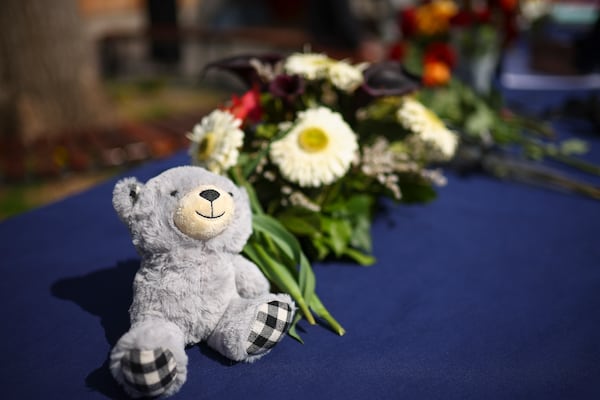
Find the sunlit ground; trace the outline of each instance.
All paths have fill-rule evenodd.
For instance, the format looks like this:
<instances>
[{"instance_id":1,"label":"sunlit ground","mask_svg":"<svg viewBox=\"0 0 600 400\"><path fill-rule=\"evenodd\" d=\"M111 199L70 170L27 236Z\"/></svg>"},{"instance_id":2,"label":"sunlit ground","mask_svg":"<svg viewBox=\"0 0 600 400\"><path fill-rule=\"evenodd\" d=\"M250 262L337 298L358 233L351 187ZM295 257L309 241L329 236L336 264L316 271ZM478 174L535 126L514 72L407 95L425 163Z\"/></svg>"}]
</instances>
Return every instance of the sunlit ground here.
<instances>
[{"instance_id":1,"label":"sunlit ground","mask_svg":"<svg viewBox=\"0 0 600 400\"><path fill-rule=\"evenodd\" d=\"M226 91L207 87L191 86L159 78L141 80L133 82L107 83L106 88L117 109L117 112L122 120L143 123L154 121L180 114L194 114L204 110L216 107L224 101L227 96ZM20 183L13 183L6 185L0 184L0 220L61 199L70 195L80 192L124 171L128 167L114 167L77 173L67 172L57 178L43 180L35 179ZM182 136L187 132L181 132Z\"/></svg>"}]
</instances>

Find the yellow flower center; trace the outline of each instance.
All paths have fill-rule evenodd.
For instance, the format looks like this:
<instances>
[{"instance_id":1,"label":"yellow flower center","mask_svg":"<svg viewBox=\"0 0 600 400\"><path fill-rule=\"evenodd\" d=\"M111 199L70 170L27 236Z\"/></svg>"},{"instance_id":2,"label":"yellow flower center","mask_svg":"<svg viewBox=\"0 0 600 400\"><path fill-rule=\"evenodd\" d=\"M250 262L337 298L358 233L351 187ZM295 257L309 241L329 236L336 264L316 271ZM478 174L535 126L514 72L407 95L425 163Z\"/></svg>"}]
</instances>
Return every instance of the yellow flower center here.
<instances>
[{"instance_id":1,"label":"yellow flower center","mask_svg":"<svg viewBox=\"0 0 600 400\"><path fill-rule=\"evenodd\" d=\"M202 161L207 160L213 152L215 147L216 142L216 138L214 133L210 132L204 136L202 140L199 142L197 154L197 158Z\"/></svg>"},{"instance_id":2,"label":"yellow flower center","mask_svg":"<svg viewBox=\"0 0 600 400\"><path fill-rule=\"evenodd\" d=\"M327 134L321 129L316 127L310 127L301 131L298 137L298 141L299 145L304 151L312 153L324 150L327 146L329 141Z\"/></svg>"}]
</instances>

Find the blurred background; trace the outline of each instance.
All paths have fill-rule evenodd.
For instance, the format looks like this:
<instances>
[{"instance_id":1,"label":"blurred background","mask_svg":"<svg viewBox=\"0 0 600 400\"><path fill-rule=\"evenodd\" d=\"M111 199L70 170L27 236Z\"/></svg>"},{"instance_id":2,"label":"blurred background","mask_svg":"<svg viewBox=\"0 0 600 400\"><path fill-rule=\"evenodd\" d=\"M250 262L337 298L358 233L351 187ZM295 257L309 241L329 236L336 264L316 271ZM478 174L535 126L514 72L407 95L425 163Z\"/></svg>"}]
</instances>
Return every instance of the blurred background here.
<instances>
[{"instance_id":1,"label":"blurred background","mask_svg":"<svg viewBox=\"0 0 600 400\"><path fill-rule=\"evenodd\" d=\"M230 98L232 92L244 90L239 83L226 75L201 73L206 63L231 55L273 52L324 51L334 58L373 62L402 58L402 42L407 31L406 8L423 2L407 0L54 0L3 0L0 4L0 220L82 190L142 162L168 156L189 146L185 135L204 115ZM587 88L600 86L597 73L599 49L598 1L498 0L511 16L493 29L502 29L507 40L499 44L501 55L494 58L494 76L504 78L504 84L522 85L519 78L541 74L553 79L542 81L541 86L561 83L560 76L585 77L580 84ZM510 63L512 71L499 69L519 36L526 36L529 46L526 54ZM486 9L494 0L465 0L458 5Z\"/></svg>"}]
</instances>

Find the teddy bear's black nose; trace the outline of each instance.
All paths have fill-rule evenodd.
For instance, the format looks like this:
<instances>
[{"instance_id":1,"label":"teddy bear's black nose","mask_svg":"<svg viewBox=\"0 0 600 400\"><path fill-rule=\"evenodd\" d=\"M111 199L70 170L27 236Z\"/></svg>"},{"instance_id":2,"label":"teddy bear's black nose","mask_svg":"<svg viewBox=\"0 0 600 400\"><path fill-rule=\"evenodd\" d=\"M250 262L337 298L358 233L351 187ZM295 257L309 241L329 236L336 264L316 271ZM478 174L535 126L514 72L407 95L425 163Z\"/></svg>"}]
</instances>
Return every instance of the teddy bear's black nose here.
<instances>
[{"instance_id":1,"label":"teddy bear's black nose","mask_svg":"<svg viewBox=\"0 0 600 400\"><path fill-rule=\"evenodd\" d=\"M211 202L215 200L220 197L220 195L218 191L211 189L206 189L208 190L203 190L199 195L203 198Z\"/></svg>"}]
</instances>

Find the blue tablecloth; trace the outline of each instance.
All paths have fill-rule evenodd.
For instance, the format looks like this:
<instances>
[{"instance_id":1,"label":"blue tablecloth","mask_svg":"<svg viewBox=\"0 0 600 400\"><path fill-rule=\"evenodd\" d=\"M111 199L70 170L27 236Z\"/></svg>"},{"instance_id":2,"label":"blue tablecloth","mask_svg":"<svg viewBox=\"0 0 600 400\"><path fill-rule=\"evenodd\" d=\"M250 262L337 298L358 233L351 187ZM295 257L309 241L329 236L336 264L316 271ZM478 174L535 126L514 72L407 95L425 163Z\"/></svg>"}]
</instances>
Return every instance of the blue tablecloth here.
<instances>
[{"instance_id":1,"label":"blue tablecloth","mask_svg":"<svg viewBox=\"0 0 600 400\"><path fill-rule=\"evenodd\" d=\"M377 264L367 268L340 263L314 265L321 298L349 332L340 338L325 328L300 323L304 346L288 337L272 353L253 365L231 363L203 345L189 348L189 379L175 399L526 399L599 399L600 391L600 203L587 198L498 180L480 174L464 178L449 172L448 185L439 190L439 199L427 205L389 206L377 216L373 228ZM131 299L131 283L139 261L126 230L111 207L112 180L87 192L0 223L0 295L2 310L0 379L3 399L76 399L125 397L107 370L108 351L129 326L127 310ZM145 165L131 173L143 181L171 166L188 163L182 153L174 158ZM594 146L592 156L600 162L600 141L588 136ZM556 125L564 132L576 125L564 121Z\"/></svg>"}]
</instances>

